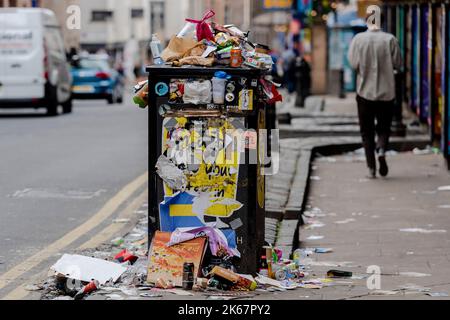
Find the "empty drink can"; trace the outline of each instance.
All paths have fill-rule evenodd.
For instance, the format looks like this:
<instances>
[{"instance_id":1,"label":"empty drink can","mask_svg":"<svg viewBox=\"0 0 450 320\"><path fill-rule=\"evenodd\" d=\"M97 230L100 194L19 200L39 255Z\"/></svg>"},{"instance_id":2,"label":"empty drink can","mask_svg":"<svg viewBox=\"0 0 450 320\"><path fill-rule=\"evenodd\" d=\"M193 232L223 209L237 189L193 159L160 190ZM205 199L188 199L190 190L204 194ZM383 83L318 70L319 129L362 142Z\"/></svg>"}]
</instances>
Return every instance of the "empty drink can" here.
<instances>
[{"instance_id":1,"label":"empty drink can","mask_svg":"<svg viewBox=\"0 0 450 320\"><path fill-rule=\"evenodd\" d=\"M240 68L243 62L242 55L242 51L239 49L232 49L231 51L230 66L234 68Z\"/></svg>"},{"instance_id":2,"label":"empty drink can","mask_svg":"<svg viewBox=\"0 0 450 320\"><path fill-rule=\"evenodd\" d=\"M182 283L183 289L188 290L192 290L194 283L194 264L192 263L184 263L183 268L183 279Z\"/></svg>"}]
</instances>

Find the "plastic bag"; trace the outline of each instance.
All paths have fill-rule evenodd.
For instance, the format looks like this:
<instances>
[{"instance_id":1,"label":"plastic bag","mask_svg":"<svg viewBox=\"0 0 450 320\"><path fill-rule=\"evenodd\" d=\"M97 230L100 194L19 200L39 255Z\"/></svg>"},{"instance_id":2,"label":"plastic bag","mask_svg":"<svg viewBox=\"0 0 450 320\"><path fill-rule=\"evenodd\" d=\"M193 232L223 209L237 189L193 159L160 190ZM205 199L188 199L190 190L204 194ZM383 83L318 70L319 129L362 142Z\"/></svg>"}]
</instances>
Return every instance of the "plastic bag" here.
<instances>
[{"instance_id":1,"label":"plastic bag","mask_svg":"<svg viewBox=\"0 0 450 320\"><path fill-rule=\"evenodd\" d=\"M200 104L207 104L211 103L212 99L212 86L211 81L207 80L201 80L197 81L190 81L186 82L185 86L185 90L183 98L183 103Z\"/></svg>"},{"instance_id":2,"label":"plastic bag","mask_svg":"<svg viewBox=\"0 0 450 320\"><path fill-rule=\"evenodd\" d=\"M171 246L188 241L194 239L198 237L204 236L208 237L209 246L213 256L219 256L220 252L223 251L229 256L233 257L234 256L239 257L241 256L237 248L233 248L229 246L228 241L226 237L223 232L219 229L210 227L194 227L190 228L179 228L174 231L171 235L170 241L166 246Z\"/></svg>"},{"instance_id":3,"label":"plastic bag","mask_svg":"<svg viewBox=\"0 0 450 320\"><path fill-rule=\"evenodd\" d=\"M185 190L188 184L187 179L182 170L181 170L171 161L166 157L163 154L158 160L156 166L157 172L160 177L167 185L169 187L174 190Z\"/></svg>"},{"instance_id":4,"label":"plastic bag","mask_svg":"<svg viewBox=\"0 0 450 320\"><path fill-rule=\"evenodd\" d=\"M197 25L196 29L197 35L197 40L199 41L203 41L201 40L206 39L210 41L214 41L214 36L209 25L206 21L210 19L215 16L215 12L211 10L210 10L205 13L203 18L202 20L186 19L186 23L187 22L193 23Z\"/></svg>"}]
</instances>

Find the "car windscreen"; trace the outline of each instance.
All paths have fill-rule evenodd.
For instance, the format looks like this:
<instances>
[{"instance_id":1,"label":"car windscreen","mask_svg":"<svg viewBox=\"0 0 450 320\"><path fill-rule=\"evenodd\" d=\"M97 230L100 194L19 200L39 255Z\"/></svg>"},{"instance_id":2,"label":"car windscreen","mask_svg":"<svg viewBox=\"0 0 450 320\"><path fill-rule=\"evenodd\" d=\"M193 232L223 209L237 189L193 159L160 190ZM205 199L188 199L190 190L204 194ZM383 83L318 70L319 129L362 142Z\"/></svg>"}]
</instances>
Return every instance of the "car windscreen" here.
<instances>
[{"instance_id":1,"label":"car windscreen","mask_svg":"<svg viewBox=\"0 0 450 320\"><path fill-rule=\"evenodd\" d=\"M77 65L78 68L85 69L105 70L111 69L107 61L106 60L92 59L80 59Z\"/></svg>"}]
</instances>

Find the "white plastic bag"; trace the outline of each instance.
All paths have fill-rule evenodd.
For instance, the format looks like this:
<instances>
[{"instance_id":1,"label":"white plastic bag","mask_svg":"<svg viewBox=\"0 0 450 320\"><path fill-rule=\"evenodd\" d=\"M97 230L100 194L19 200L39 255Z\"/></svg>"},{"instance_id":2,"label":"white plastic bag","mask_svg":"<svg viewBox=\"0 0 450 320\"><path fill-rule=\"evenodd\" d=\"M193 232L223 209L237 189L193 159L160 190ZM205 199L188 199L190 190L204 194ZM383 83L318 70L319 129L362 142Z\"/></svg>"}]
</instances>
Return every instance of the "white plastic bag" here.
<instances>
[{"instance_id":1,"label":"white plastic bag","mask_svg":"<svg viewBox=\"0 0 450 320\"><path fill-rule=\"evenodd\" d=\"M207 104L211 103L212 99L212 86L211 81L207 80L200 80L198 81L189 81L185 83L185 90L183 98L183 103L200 104Z\"/></svg>"}]
</instances>

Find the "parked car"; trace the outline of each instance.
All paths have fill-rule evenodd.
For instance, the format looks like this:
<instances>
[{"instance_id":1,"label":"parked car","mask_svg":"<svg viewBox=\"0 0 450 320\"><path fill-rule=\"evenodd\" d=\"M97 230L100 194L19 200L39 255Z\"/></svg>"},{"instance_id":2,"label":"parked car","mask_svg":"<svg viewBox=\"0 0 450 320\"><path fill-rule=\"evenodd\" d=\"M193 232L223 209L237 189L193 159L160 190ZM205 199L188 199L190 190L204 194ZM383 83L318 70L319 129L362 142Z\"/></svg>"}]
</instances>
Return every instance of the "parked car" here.
<instances>
[{"instance_id":1,"label":"parked car","mask_svg":"<svg viewBox=\"0 0 450 320\"><path fill-rule=\"evenodd\" d=\"M30 8L0 8L0 108L46 108L49 115L58 115L58 105L62 105L64 113L70 113L72 109L72 78L61 31L54 13L48 9Z\"/></svg>"},{"instance_id":2,"label":"parked car","mask_svg":"<svg viewBox=\"0 0 450 320\"><path fill-rule=\"evenodd\" d=\"M123 76L110 65L108 55L90 55L83 55L74 57L72 63L72 67L73 85L72 90L74 99L106 99L109 104L122 103L124 91Z\"/></svg>"}]
</instances>

